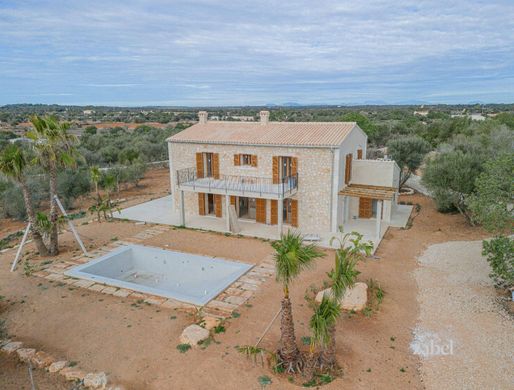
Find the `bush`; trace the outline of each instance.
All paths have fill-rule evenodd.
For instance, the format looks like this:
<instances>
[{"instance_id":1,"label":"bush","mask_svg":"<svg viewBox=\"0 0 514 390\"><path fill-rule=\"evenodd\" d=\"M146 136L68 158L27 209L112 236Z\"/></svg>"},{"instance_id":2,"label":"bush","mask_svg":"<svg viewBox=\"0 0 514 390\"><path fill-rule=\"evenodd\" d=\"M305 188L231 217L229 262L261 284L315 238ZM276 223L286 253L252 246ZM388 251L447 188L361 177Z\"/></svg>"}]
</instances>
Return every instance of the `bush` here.
<instances>
[{"instance_id":1,"label":"bush","mask_svg":"<svg viewBox=\"0 0 514 390\"><path fill-rule=\"evenodd\" d=\"M75 199L84 194L89 193L91 187L90 176L88 171L84 169L72 170L73 169L68 169L58 175L58 193L61 201L66 209L70 209L73 208L73 204Z\"/></svg>"},{"instance_id":2,"label":"bush","mask_svg":"<svg viewBox=\"0 0 514 390\"><path fill-rule=\"evenodd\" d=\"M492 269L491 277L493 278L497 286L502 287L510 287L514 286L514 240L509 237L500 236L488 241L483 241L483 248L482 255L487 256L487 260Z\"/></svg>"}]
</instances>

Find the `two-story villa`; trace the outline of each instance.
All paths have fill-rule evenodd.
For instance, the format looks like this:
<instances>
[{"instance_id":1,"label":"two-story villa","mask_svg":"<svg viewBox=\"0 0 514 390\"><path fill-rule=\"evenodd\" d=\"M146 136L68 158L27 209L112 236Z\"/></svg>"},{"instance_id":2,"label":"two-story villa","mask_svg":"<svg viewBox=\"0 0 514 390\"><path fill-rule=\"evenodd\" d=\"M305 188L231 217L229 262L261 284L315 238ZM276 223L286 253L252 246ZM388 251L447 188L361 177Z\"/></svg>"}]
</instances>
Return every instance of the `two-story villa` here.
<instances>
[{"instance_id":1,"label":"two-story villa","mask_svg":"<svg viewBox=\"0 0 514 390\"><path fill-rule=\"evenodd\" d=\"M368 235L375 235L378 241L385 230L382 221L389 225L398 209L397 201L399 178L399 169L395 161L365 160L367 137L355 122L270 122L268 111L261 111L259 122L236 122L208 121L207 112L200 112L198 123L168 139L173 210L178 214L181 225L236 232L265 237L275 236L290 227L311 235L326 237L338 231L340 225L346 230L359 230L358 221Z\"/></svg>"}]
</instances>

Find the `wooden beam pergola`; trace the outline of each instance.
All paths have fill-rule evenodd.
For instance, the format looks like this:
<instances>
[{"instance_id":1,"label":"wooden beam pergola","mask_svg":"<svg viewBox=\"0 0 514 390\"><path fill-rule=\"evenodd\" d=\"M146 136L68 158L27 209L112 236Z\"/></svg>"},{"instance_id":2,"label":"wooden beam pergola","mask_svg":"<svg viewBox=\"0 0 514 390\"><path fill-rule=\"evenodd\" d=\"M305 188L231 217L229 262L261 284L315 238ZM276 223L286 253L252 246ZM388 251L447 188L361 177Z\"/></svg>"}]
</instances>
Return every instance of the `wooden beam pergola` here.
<instances>
[{"instance_id":1,"label":"wooden beam pergola","mask_svg":"<svg viewBox=\"0 0 514 390\"><path fill-rule=\"evenodd\" d=\"M346 187L339 191L339 195L356 197L363 198L368 198L380 200L392 200L397 189L393 187L386 187L369 185L357 184L350 184L346 186Z\"/></svg>"}]
</instances>

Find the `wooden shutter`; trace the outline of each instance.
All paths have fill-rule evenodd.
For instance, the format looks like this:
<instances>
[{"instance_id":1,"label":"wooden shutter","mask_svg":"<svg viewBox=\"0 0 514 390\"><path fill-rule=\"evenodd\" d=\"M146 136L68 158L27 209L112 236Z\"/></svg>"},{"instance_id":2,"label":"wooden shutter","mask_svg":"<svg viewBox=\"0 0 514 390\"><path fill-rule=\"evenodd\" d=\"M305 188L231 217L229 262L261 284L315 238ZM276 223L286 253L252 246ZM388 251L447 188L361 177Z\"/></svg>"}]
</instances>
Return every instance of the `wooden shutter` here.
<instances>
[{"instance_id":1,"label":"wooden shutter","mask_svg":"<svg viewBox=\"0 0 514 390\"><path fill-rule=\"evenodd\" d=\"M216 217L222 217L222 195L215 194L214 197L215 209L215 213Z\"/></svg>"},{"instance_id":2,"label":"wooden shutter","mask_svg":"<svg viewBox=\"0 0 514 390\"><path fill-rule=\"evenodd\" d=\"M266 199L256 199L256 222L261 223L266 223Z\"/></svg>"},{"instance_id":3,"label":"wooden shutter","mask_svg":"<svg viewBox=\"0 0 514 390\"><path fill-rule=\"evenodd\" d=\"M204 176L204 168L203 157L203 153L196 153L196 162L197 174L197 178L203 178Z\"/></svg>"},{"instance_id":4,"label":"wooden shutter","mask_svg":"<svg viewBox=\"0 0 514 390\"><path fill-rule=\"evenodd\" d=\"M357 152L357 159L362 159L363 157L363 151L362 149L358 149Z\"/></svg>"},{"instance_id":5,"label":"wooden shutter","mask_svg":"<svg viewBox=\"0 0 514 390\"><path fill-rule=\"evenodd\" d=\"M359 198L359 218L371 218L373 213L372 206L372 199L368 198Z\"/></svg>"},{"instance_id":6,"label":"wooden shutter","mask_svg":"<svg viewBox=\"0 0 514 390\"><path fill-rule=\"evenodd\" d=\"M291 175L294 176L297 174L298 166L298 158L296 157L292 157L291 161Z\"/></svg>"},{"instance_id":7,"label":"wooden shutter","mask_svg":"<svg viewBox=\"0 0 514 390\"><path fill-rule=\"evenodd\" d=\"M212 163L213 175L214 179L218 179L220 178L219 165L219 154L217 153L213 153L212 156Z\"/></svg>"},{"instance_id":8,"label":"wooden shutter","mask_svg":"<svg viewBox=\"0 0 514 390\"><path fill-rule=\"evenodd\" d=\"M198 193L198 203L199 215L204 215L206 214L205 205L205 194L203 193Z\"/></svg>"},{"instance_id":9,"label":"wooden shutter","mask_svg":"<svg viewBox=\"0 0 514 390\"><path fill-rule=\"evenodd\" d=\"M278 201L276 200L271 200L271 225L275 225L278 224Z\"/></svg>"},{"instance_id":10,"label":"wooden shutter","mask_svg":"<svg viewBox=\"0 0 514 390\"><path fill-rule=\"evenodd\" d=\"M251 166L253 167L257 167L257 155L251 155Z\"/></svg>"},{"instance_id":11,"label":"wooden shutter","mask_svg":"<svg viewBox=\"0 0 514 390\"><path fill-rule=\"evenodd\" d=\"M234 166L240 166L240 154L234 154Z\"/></svg>"},{"instance_id":12,"label":"wooden shutter","mask_svg":"<svg viewBox=\"0 0 514 390\"><path fill-rule=\"evenodd\" d=\"M272 180L273 184L279 184L279 157L277 156L273 156L272 173Z\"/></svg>"},{"instance_id":13,"label":"wooden shutter","mask_svg":"<svg viewBox=\"0 0 514 390\"><path fill-rule=\"evenodd\" d=\"M292 199L291 200L291 225L295 227L298 227L298 200Z\"/></svg>"},{"instance_id":14,"label":"wooden shutter","mask_svg":"<svg viewBox=\"0 0 514 390\"><path fill-rule=\"evenodd\" d=\"M345 184L349 184L349 183L351 179L351 172L352 166L351 168L352 162L352 154L348 154L346 155L345 172Z\"/></svg>"},{"instance_id":15,"label":"wooden shutter","mask_svg":"<svg viewBox=\"0 0 514 390\"><path fill-rule=\"evenodd\" d=\"M236 206L236 196L230 196L230 204Z\"/></svg>"}]
</instances>

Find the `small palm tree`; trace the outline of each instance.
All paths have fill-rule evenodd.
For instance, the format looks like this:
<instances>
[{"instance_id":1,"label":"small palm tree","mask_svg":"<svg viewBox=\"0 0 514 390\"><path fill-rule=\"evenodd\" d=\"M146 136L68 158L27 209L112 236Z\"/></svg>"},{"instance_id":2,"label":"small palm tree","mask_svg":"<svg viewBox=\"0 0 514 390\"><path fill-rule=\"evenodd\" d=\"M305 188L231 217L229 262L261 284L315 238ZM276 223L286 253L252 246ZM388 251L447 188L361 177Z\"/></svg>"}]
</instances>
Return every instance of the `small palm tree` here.
<instances>
[{"instance_id":1,"label":"small palm tree","mask_svg":"<svg viewBox=\"0 0 514 390\"><path fill-rule=\"evenodd\" d=\"M22 191L23 196L28 219L31 224L32 235L38 251L40 255L44 256L48 254L48 250L45 244L40 230L38 227L37 218L32 204L30 191L26 181L25 172L28 165L27 157L22 149L17 145L9 145L4 149L0 155L0 172L18 184Z\"/></svg>"},{"instance_id":2,"label":"small palm tree","mask_svg":"<svg viewBox=\"0 0 514 390\"><path fill-rule=\"evenodd\" d=\"M313 315L310 320L309 325L311 332L311 339L309 351L304 370L304 375L309 382L313 379L317 361L316 356L316 347L325 350L335 336L330 330L334 327L341 313L339 302L334 299L324 295L320 304L315 306Z\"/></svg>"},{"instance_id":3,"label":"small palm tree","mask_svg":"<svg viewBox=\"0 0 514 390\"><path fill-rule=\"evenodd\" d=\"M311 266L315 259L325 256L325 254L317 248L315 244L304 245L302 236L298 233L289 231L285 234L281 235L281 239L273 243L272 245L276 252L274 256L276 264L276 280L282 284L284 296L281 303L281 336L278 354L288 372L293 372L301 367L301 358L295 337L294 326L291 303L289 296L289 287L293 280L305 269Z\"/></svg>"},{"instance_id":4,"label":"small palm tree","mask_svg":"<svg viewBox=\"0 0 514 390\"><path fill-rule=\"evenodd\" d=\"M40 117L36 115L31 118L33 129L27 133L27 137L34 141L34 149L36 153L36 161L49 173L50 191L50 221L52 224L52 229L50 235L50 240L49 251L52 256L58 254L58 210L54 197L57 193L57 176L59 168L72 167L76 165L77 152L75 146L77 142L77 138L73 135L68 133L69 123L65 122L59 122L56 117L52 116Z\"/></svg>"},{"instance_id":5,"label":"small palm tree","mask_svg":"<svg viewBox=\"0 0 514 390\"><path fill-rule=\"evenodd\" d=\"M347 289L354 287L357 277L360 273L356 268L358 262L366 256L369 256L373 247L373 243L363 241L363 235L356 232L347 233L341 238L332 238L331 245L335 239L339 242L339 247L336 251L335 256L335 267L327 274L331 288L330 294L334 301L339 303L343 297ZM336 323L334 322L329 330L331 335L329 343L323 351L321 355L321 366L331 369L335 368L337 364L336 359Z\"/></svg>"}]
</instances>

